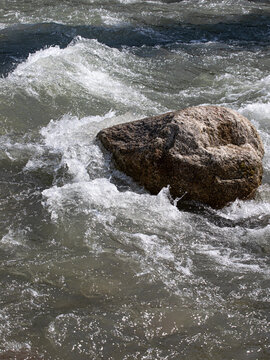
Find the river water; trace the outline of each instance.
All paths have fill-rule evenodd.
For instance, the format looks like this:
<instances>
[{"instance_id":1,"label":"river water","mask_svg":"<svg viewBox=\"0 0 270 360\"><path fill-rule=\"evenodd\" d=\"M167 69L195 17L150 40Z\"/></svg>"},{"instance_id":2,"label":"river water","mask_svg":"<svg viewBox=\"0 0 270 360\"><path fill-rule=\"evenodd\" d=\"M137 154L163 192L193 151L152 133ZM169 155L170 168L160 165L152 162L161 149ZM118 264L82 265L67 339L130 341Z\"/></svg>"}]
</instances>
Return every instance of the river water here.
<instances>
[{"instance_id":1,"label":"river water","mask_svg":"<svg viewBox=\"0 0 270 360\"><path fill-rule=\"evenodd\" d=\"M0 0L0 319L0 359L91 360L165 359L172 360L270 360L270 64L270 5L268 1L226 0L143 1L137 0L36 0ZM114 168L109 155L100 148L95 138L98 131L111 125L190 106L203 104L225 105L247 116L259 131L265 146L263 183L253 201L236 201L220 211L205 209L194 212L180 211L170 202L167 188L154 197Z\"/></svg>"}]
</instances>

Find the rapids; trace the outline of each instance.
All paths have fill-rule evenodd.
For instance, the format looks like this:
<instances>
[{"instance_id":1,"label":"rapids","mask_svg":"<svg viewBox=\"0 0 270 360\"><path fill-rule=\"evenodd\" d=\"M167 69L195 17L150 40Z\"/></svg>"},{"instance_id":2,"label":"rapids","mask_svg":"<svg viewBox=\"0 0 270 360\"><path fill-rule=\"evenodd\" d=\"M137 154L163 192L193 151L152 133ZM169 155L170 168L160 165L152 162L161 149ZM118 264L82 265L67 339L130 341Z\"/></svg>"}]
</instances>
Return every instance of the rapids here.
<instances>
[{"instance_id":1,"label":"rapids","mask_svg":"<svg viewBox=\"0 0 270 360\"><path fill-rule=\"evenodd\" d=\"M0 5L0 319L0 359L87 360L91 359L246 360L266 360L270 358L270 75L270 5L268 1L226 0L141 1L137 0L64 0L60 2L49 0L1 0ZM154 197L113 167L109 155L100 148L95 135L104 127L194 105L202 104L223 105L235 109L250 119L261 135L265 148L263 183L253 201L236 201L222 210L179 211L170 200L168 187Z\"/></svg>"}]
</instances>

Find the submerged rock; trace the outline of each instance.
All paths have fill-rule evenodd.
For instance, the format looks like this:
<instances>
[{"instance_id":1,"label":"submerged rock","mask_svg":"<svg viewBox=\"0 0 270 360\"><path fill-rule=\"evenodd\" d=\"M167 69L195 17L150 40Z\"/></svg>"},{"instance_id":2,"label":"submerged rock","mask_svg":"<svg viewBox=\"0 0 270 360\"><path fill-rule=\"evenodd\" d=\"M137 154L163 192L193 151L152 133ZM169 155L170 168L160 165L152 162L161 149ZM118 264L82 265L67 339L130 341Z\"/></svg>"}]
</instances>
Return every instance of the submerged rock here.
<instances>
[{"instance_id":1,"label":"submerged rock","mask_svg":"<svg viewBox=\"0 0 270 360\"><path fill-rule=\"evenodd\" d=\"M252 198L257 188L261 183L263 169L262 162L264 151L262 142L256 130L249 120L231 109L215 106L197 106L178 111L118 125L102 130L97 135L105 148L111 152L117 168L124 172L142 185L153 194L157 194L163 187L169 185L171 195L175 198L180 197L184 200L195 200L219 209L237 198L242 199Z\"/></svg>"}]
</instances>

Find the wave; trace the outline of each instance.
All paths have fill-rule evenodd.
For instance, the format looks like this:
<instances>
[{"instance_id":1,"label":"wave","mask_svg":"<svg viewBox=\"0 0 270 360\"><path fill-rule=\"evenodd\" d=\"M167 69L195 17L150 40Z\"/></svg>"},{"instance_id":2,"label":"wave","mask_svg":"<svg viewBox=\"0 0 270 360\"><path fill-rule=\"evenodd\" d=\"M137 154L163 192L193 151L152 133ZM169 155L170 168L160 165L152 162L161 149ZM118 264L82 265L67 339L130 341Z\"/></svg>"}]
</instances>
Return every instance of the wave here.
<instances>
[{"instance_id":1,"label":"wave","mask_svg":"<svg viewBox=\"0 0 270 360\"><path fill-rule=\"evenodd\" d=\"M29 24L24 24L16 25L0 30L0 46L2 49L0 56L0 74L5 76L30 54L43 48L57 45L61 48L65 48L75 37L80 36L87 39L96 39L101 43L114 48L151 46L170 46L174 44L180 45L184 43L194 42L207 42L216 41L229 44L240 49L251 49L269 46L269 32L268 23L262 16L244 16L239 22L210 24L193 24L185 23L181 24L172 22L172 24L144 26L144 25L135 26L130 24L124 25L107 25L99 26L87 25L75 26L53 23Z\"/></svg>"},{"instance_id":2,"label":"wave","mask_svg":"<svg viewBox=\"0 0 270 360\"><path fill-rule=\"evenodd\" d=\"M108 47L95 40L89 40L77 38L64 50L57 46L38 51L31 55L4 79L0 79L1 89L0 105L3 110L2 114L6 113L9 119L9 123L15 130L19 120L24 116L25 121L19 125L27 129L47 125L48 119L60 117L69 111L74 114L87 114L96 115L113 110L124 113L129 111L135 113L140 117L147 113L151 114L168 110L156 101L155 91L147 85L154 86L151 71L151 63L143 59L138 62L135 55ZM35 122L28 120L29 110L35 117ZM145 85L140 82L143 77ZM20 106L20 113L16 112ZM23 115L21 109L25 110ZM10 119L14 119L13 124Z\"/></svg>"}]
</instances>

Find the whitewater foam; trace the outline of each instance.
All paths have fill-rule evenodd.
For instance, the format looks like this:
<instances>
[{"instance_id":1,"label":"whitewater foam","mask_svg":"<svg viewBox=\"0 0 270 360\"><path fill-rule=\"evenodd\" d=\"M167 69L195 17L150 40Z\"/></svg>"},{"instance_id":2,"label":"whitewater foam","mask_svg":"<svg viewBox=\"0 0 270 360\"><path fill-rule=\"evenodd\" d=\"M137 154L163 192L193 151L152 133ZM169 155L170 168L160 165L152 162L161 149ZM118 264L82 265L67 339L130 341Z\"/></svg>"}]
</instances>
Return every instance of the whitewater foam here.
<instances>
[{"instance_id":1,"label":"whitewater foam","mask_svg":"<svg viewBox=\"0 0 270 360\"><path fill-rule=\"evenodd\" d=\"M257 102L255 103L247 104L247 105L239 109L239 113L240 112L245 116L251 120L256 122L256 125L263 128L264 129L270 129L270 121L269 123L270 117L270 102L263 103L261 102Z\"/></svg>"},{"instance_id":2,"label":"whitewater foam","mask_svg":"<svg viewBox=\"0 0 270 360\"><path fill-rule=\"evenodd\" d=\"M31 96L39 99L44 98L44 92L55 102L60 93L67 97L70 94L81 97L81 101L102 101L107 103L110 108L122 106L133 109L137 108L140 103L140 110L158 109L159 105L148 98L143 92L142 86L137 86L133 81L139 76L137 72L132 71L132 64L136 60L133 55L109 47L100 43L96 40L89 40L77 37L65 49L55 46L40 50L28 56L27 60L17 66L15 70L9 74L8 79L10 86L15 86Z\"/></svg>"},{"instance_id":3,"label":"whitewater foam","mask_svg":"<svg viewBox=\"0 0 270 360\"><path fill-rule=\"evenodd\" d=\"M72 210L76 212L81 212L90 213L97 210L108 210L113 209L123 215L131 218L135 221L143 221L147 219L156 222L158 219L166 222L170 221L174 222L178 220L182 217L181 213L171 203L168 197L166 188L164 189L156 196L146 194L138 194L131 191L127 191L123 192L119 191L115 185L111 183L109 179L105 178L99 178L85 182L70 183L60 187L54 186L43 191L42 194L45 200L45 204L56 219L58 211L70 211L70 206L72 206Z\"/></svg>"},{"instance_id":4,"label":"whitewater foam","mask_svg":"<svg viewBox=\"0 0 270 360\"><path fill-rule=\"evenodd\" d=\"M10 228L7 234L4 235L0 241L0 246L5 248L9 248L13 250L15 250L16 247L24 247L26 246L25 241L25 239L24 239L27 232L26 230L22 230L18 229L14 230L15 229Z\"/></svg>"},{"instance_id":5,"label":"whitewater foam","mask_svg":"<svg viewBox=\"0 0 270 360\"><path fill-rule=\"evenodd\" d=\"M230 249L215 247L208 245L198 245L198 251L203 254L213 259L217 264L222 266L215 266L215 271L224 271L224 267L225 268L230 271L234 271L243 273L248 272L257 273L255 272L261 273L268 277L270 274L270 272L267 265L263 259L257 259L253 256L247 253L240 253L234 250Z\"/></svg>"}]
</instances>

